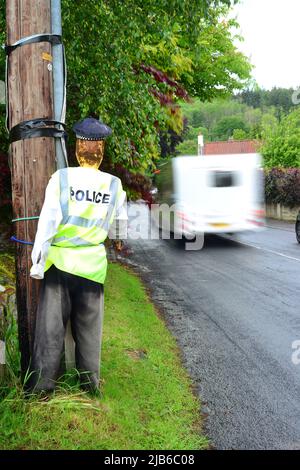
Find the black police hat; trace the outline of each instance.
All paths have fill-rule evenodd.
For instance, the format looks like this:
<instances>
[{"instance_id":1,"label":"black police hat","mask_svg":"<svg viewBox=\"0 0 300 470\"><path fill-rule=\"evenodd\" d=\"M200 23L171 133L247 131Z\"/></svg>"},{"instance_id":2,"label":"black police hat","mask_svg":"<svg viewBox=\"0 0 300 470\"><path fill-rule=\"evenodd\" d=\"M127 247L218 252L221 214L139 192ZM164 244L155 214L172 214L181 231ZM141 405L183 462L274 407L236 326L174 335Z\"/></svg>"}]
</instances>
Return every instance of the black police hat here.
<instances>
[{"instance_id":1,"label":"black police hat","mask_svg":"<svg viewBox=\"0 0 300 470\"><path fill-rule=\"evenodd\" d=\"M89 140L94 141L99 140L103 140L110 136L112 132L112 129L106 125L100 120L92 118L87 118L78 122L73 126L73 130L76 134L76 138L84 140Z\"/></svg>"}]
</instances>

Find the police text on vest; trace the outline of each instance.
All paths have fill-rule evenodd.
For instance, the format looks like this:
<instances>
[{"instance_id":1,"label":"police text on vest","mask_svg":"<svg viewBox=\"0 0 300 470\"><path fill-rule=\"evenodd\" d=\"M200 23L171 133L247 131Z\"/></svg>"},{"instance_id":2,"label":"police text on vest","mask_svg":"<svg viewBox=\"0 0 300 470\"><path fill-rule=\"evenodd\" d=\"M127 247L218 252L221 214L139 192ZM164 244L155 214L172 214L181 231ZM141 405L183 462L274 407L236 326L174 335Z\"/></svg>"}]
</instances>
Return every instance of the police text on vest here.
<instances>
[{"instance_id":1,"label":"police text on vest","mask_svg":"<svg viewBox=\"0 0 300 470\"><path fill-rule=\"evenodd\" d=\"M107 193L103 193L95 191L79 189L77 190L73 189L73 187L70 187L70 198L73 202L75 200L79 202L84 201L98 204L100 203L105 204L109 204L110 200L111 194Z\"/></svg>"}]
</instances>

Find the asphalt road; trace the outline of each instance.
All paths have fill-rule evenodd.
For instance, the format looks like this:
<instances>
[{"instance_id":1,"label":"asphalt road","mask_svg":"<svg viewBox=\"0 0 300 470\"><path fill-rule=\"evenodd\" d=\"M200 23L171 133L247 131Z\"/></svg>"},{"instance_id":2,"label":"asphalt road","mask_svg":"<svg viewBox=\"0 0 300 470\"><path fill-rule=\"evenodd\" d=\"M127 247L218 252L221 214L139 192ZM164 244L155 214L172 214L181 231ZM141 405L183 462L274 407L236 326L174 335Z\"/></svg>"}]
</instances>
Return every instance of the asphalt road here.
<instances>
[{"instance_id":1,"label":"asphalt road","mask_svg":"<svg viewBox=\"0 0 300 470\"><path fill-rule=\"evenodd\" d=\"M239 236L237 240L226 237L211 236L206 239L204 249L200 251L186 251L174 240L129 240L131 254L126 261L140 272L156 303L163 308L166 322L178 341L182 354L183 361L193 380L202 402L202 410L205 416L205 431L216 449L300 449L300 366L292 362L293 342L300 339L300 314L299 309L300 287L300 246L296 242L293 225L269 221L265 231ZM130 211L130 225L133 221L134 206ZM144 218L148 217L145 207Z\"/></svg>"}]
</instances>

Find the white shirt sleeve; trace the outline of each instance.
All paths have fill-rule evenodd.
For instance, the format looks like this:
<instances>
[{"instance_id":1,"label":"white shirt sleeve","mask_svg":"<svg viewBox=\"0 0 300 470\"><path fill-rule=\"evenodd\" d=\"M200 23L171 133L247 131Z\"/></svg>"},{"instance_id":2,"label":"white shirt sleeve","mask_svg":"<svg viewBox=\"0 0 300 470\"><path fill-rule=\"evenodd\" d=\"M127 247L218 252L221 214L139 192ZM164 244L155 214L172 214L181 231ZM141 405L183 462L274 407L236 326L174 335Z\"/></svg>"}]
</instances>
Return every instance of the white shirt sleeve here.
<instances>
[{"instance_id":1,"label":"white shirt sleeve","mask_svg":"<svg viewBox=\"0 0 300 470\"><path fill-rule=\"evenodd\" d=\"M125 191L123 190L121 181L119 181L120 186L119 187L119 191L121 188L120 194L116 203L116 210L114 220L109 229L108 236L111 239L127 239L127 226L128 222L127 207L127 196Z\"/></svg>"},{"instance_id":2,"label":"white shirt sleeve","mask_svg":"<svg viewBox=\"0 0 300 470\"><path fill-rule=\"evenodd\" d=\"M57 232L58 227L62 220L62 213L60 204L59 181L59 172L55 172L52 176L48 184L46 189L44 202L40 216L36 235L31 257L33 265L30 271L30 276L36 279L43 279L45 263L47 259L49 248L53 239Z\"/></svg>"},{"instance_id":3,"label":"white shirt sleeve","mask_svg":"<svg viewBox=\"0 0 300 470\"><path fill-rule=\"evenodd\" d=\"M117 203L116 211L115 220L128 220L127 209L127 197L126 192L122 189L121 195L119 197Z\"/></svg>"}]
</instances>

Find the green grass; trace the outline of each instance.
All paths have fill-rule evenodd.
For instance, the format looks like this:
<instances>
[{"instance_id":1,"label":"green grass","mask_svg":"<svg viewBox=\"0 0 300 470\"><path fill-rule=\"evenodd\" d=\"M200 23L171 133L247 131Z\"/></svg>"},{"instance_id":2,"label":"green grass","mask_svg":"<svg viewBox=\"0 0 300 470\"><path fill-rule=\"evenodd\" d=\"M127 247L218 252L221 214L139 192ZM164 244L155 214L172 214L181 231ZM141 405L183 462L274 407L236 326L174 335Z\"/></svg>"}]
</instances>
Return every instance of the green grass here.
<instances>
[{"instance_id":1,"label":"green grass","mask_svg":"<svg viewBox=\"0 0 300 470\"><path fill-rule=\"evenodd\" d=\"M24 400L19 384L9 389L2 387L2 401L0 401L0 449L103 449L110 450L133 449L146 449L150 450L169 449L182 450L207 448L209 442L201 433L201 424L199 412L200 404L193 394L190 380L181 364L176 344L152 305L139 279L123 267L116 264L110 264L105 290L105 314L102 350L101 381L102 398L93 398L70 385L68 389L66 384L49 399L35 398Z\"/></svg>"}]
</instances>

